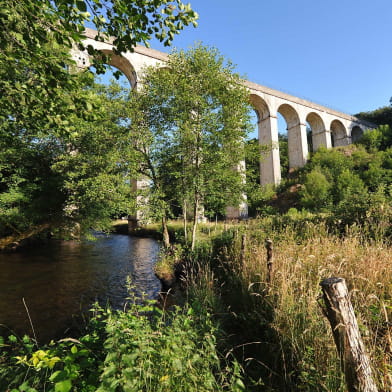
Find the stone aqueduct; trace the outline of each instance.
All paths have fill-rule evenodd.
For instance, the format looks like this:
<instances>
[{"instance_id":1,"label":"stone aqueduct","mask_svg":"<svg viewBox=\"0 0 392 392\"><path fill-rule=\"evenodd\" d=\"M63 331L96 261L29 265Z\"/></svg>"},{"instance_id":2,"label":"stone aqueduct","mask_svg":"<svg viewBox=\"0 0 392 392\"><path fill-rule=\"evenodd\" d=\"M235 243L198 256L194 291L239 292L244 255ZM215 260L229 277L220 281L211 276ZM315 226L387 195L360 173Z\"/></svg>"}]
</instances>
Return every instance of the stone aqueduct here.
<instances>
[{"instance_id":1,"label":"stone aqueduct","mask_svg":"<svg viewBox=\"0 0 392 392\"><path fill-rule=\"evenodd\" d=\"M307 126L311 127L313 151L317 150L322 145L327 148L347 145L358 139L366 129L371 128L372 124L367 123L355 117L273 89L247 81L244 82L249 91L250 99L258 118L258 126L259 144L272 146L261 160L261 184L278 184L281 178L278 138L278 112L283 116L287 124L289 159L289 168L298 168L305 165L308 155ZM137 88L144 66L162 66L167 59L168 54L141 46L136 46L133 52L126 52L120 56L113 53L112 41L102 42L95 40L96 30L87 29L85 45L90 45L106 54L111 54L111 64L123 72L128 79L132 88ZM72 54L79 68L87 68L90 64L88 54L75 49Z\"/></svg>"}]
</instances>

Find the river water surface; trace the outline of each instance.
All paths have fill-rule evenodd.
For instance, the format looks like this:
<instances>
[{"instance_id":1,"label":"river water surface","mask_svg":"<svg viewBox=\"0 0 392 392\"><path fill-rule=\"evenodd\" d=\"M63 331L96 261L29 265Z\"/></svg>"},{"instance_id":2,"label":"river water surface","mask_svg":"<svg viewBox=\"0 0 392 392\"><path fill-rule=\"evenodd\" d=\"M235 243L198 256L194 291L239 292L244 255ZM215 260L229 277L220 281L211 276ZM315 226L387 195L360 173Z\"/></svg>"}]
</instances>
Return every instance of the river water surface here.
<instances>
[{"instance_id":1,"label":"river water surface","mask_svg":"<svg viewBox=\"0 0 392 392\"><path fill-rule=\"evenodd\" d=\"M159 250L159 244L154 239L132 237L125 235L98 235L96 241L79 242L75 241L51 241L38 247L24 249L14 253L0 253L0 324L4 325L19 334L33 335L27 312L23 303L23 297L28 309L39 343L54 337L62 336L70 326L80 324L80 315L96 301L103 305L110 303L113 308L122 308L128 295L127 286L127 277L130 276L135 293L139 296L144 293L150 298L156 298L161 288L159 280L154 275L153 269ZM7 334L2 326L0 332Z\"/></svg>"}]
</instances>

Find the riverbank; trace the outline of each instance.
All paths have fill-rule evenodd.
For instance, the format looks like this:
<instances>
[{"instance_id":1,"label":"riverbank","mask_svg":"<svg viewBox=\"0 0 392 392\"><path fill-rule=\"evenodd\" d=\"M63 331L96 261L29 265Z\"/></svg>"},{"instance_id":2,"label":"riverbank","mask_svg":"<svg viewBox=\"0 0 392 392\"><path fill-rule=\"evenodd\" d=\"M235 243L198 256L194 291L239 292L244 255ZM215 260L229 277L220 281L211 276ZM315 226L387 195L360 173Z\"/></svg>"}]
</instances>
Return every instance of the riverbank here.
<instances>
[{"instance_id":1,"label":"riverbank","mask_svg":"<svg viewBox=\"0 0 392 392\"><path fill-rule=\"evenodd\" d=\"M67 368L64 358L70 356L78 366L78 378L70 379L69 384L76 387L82 378L90 378L96 387L107 388L109 382L116 382L122 389L132 378L139 389L151 391L201 390L210 391L273 391L344 392L346 387L330 326L324 314L320 296L320 281L326 277L339 276L346 279L364 343L370 359L374 375L379 391L390 391L392 387L391 327L392 311L392 267L390 261L391 247L385 241L369 238L367 233L357 226L333 232L326 223L319 220L293 220L270 217L241 224L199 227L203 235L193 253L183 244L177 244L165 257L174 272L178 262L184 267L182 271L186 300L183 308L163 313L151 304L129 305L126 312L98 311L99 321L94 319L78 343L68 341L43 350L52 358L55 354L60 360L52 368L46 367L48 389L61 380L52 375ZM24 347L25 362L13 363L8 355L2 364L18 374L31 368L36 349L32 347L29 353ZM194 352L196 364L201 357L206 367L187 367L190 351ZM272 264L267 269L266 238L273 242ZM96 373L80 368L80 361L87 359L98 369ZM155 322L145 315L150 312L156 313ZM179 382L183 379L188 389L181 389ZM202 352L196 351L196 347L202 347ZM203 389L194 385L204 385Z\"/></svg>"},{"instance_id":2,"label":"riverbank","mask_svg":"<svg viewBox=\"0 0 392 392\"><path fill-rule=\"evenodd\" d=\"M392 267L390 260L392 250L387 238L372 235L380 228L354 226L342 228L317 217L293 218L285 216L249 221L245 224L236 224L213 231L210 224L200 228L205 235L193 253L180 244L165 253L156 268L176 275L180 265L188 296L194 296L203 302L217 318L228 338L221 342L221 349L234 355L243 368L245 380L248 390L261 391L267 390L276 391L346 391L346 386L330 325L324 314L320 283L323 279L338 275L346 280L365 346L370 358L374 376L380 392L392 390L392 284ZM273 260L268 263L265 242L268 237L273 243Z\"/></svg>"}]
</instances>

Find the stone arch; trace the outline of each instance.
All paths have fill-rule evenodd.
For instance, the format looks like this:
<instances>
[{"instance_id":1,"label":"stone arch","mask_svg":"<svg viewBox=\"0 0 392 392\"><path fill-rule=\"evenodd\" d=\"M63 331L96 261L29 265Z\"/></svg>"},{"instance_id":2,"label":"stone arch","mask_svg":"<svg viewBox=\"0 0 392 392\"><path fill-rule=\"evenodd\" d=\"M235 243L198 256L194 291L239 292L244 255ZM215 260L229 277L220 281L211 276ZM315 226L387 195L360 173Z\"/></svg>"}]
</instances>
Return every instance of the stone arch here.
<instances>
[{"instance_id":1,"label":"stone arch","mask_svg":"<svg viewBox=\"0 0 392 392\"><path fill-rule=\"evenodd\" d=\"M113 66L120 70L127 78L130 83L132 89L136 87L138 81L136 72L133 66L127 58L123 56L115 54L112 50L102 49L99 51L108 56L110 60L109 65Z\"/></svg>"},{"instance_id":2,"label":"stone arch","mask_svg":"<svg viewBox=\"0 0 392 392\"><path fill-rule=\"evenodd\" d=\"M295 109L291 105L284 103L278 107L277 112L281 114L284 118L286 122L287 126L288 145L289 165L290 169L298 168L304 166L306 162L308 154L308 146L306 134L306 124L301 123L299 115Z\"/></svg>"},{"instance_id":3,"label":"stone arch","mask_svg":"<svg viewBox=\"0 0 392 392\"><path fill-rule=\"evenodd\" d=\"M270 116L270 111L268 106L265 100L259 96L255 94L251 94L249 98L249 101L256 113L258 121L258 124Z\"/></svg>"},{"instance_id":4,"label":"stone arch","mask_svg":"<svg viewBox=\"0 0 392 392\"><path fill-rule=\"evenodd\" d=\"M311 112L307 115L306 120L309 125L311 129L312 148L314 152L322 145L328 148L331 145L328 143L324 140L326 135L325 134L326 130L324 122L320 115L314 112Z\"/></svg>"},{"instance_id":5,"label":"stone arch","mask_svg":"<svg viewBox=\"0 0 392 392\"><path fill-rule=\"evenodd\" d=\"M351 142L354 143L358 141L362 136L364 132L360 126L356 125L351 130Z\"/></svg>"},{"instance_id":6,"label":"stone arch","mask_svg":"<svg viewBox=\"0 0 392 392\"><path fill-rule=\"evenodd\" d=\"M336 119L332 121L330 126L332 147L343 146L348 144L347 139L347 132L345 127L341 121Z\"/></svg>"},{"instance_id":7,"label":"stone arch","mask_svg":"<svg viewBox=\"0 0 392 392\"><path fill-rule=\"evenodd\" d=\"M280 105L277 111L279 113L283 116L286 122L287 126L287 131L289 132L293 127L297 126L300 122L300 120L299 116L297 112L291 105L287 104L283 104L281 105Z\"/></svg>"}]
</instances>

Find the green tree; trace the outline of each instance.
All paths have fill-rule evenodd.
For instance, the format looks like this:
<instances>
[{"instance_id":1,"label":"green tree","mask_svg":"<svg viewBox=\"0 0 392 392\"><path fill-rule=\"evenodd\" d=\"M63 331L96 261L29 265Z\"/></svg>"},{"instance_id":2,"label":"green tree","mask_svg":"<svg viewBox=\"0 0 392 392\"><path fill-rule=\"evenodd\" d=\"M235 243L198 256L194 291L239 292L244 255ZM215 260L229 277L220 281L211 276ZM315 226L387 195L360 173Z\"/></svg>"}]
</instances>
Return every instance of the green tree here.
<instances>
[{"instance_id":1,"label":"green tree","mask_svg":"<svg viewBox=\"0 0 392 392\"><path fill-rule=\"evenodd\" d=\"M63 178L51 168L57 156L65 150L64 137L73 133L74 127L69 120L78 117L87 121L93 120L91 113L84 105L84 91L79 90L72 92L68 89L63 90L55 88L51 97L44 94L40 97L27 95L25 101L23 95L13 91L9 94L4 94L0 99L4 105L0 105L0 144L1 148L0 159L0 219L2 223L2 234L12 234L43 223L55 222L66 200L66 196L62 189ZM24 91L30 88L18 82L16 86ZM15 104L15 114L10 114L7 110ZM18 99L25 103L16 108ZM28 76L25 82L34 81L34 74L30 80Z\"/></svg>"},{"instance_id":2,"label":"green tree","mask_svg":"<svg viewBox=\"0 0 392 392\"><path fill-rule=\"evenodd\" d=\"M283 178L287 178L289 171L289 166L288 145L288 138L287 134L280 134L278 135L279 145L280 161L280 165L281 171Z\"/></svg>"},{"instance_id":3,"label":"green tree","mask_svg":"<svg viewBox=\"0 0 392 392\"><path fill-rule=\"evenodd\" d=\"M10 234L23 231L30 227L44 224L53 227L74 227L78 223L85 232L89 227L104 228L110 217L129 212L132 206L129 181L134 169L130 145L129 129L125 115L125 109L128 99L128 93L115 84L108 87L92 84L92 75L84 74L79 77L87 77L85 88L78 93L81 100L88 100L92 114L88 119L76 112L68 116L72 131L59 134L55 128L49 133L43 132L25 133L23 128L15 128L12 136L5 132L0 139L0 146L4 147L0 154L0 210L3 234Z\"/></svg>"},{"instance_id":4,"label":"green tree","mask_svg":"<svg viewBox=\"0 0 392 392\"><path fill-rule=\"evenodd\" d=\"M306 174L304 183L302 188L300 192L301 200L303 206L312 210L321 210L326 209L331 206L332 200L331 191L332 185L327 178L323 173L321 168L317 167L313 169L313 170Z\"/></svg>"},{"instance_id":5,"label":"green tree","mask_svg":"<svg viewBox=\"0 0 392 392\"><path fill-rule=\"evenodd\" d=\"M77 88L77 79L67 71L73 63L70 58L70 50L75 44L83 48L82 42L86 23L93 23L97 29L97 39L103 39L103 36L115 36L114 44L116 52L131 50L138 43L147 43L154 36L166 44L170 44L175 34L190 23L196 24L197 15L188 5L184 6L180 0L169 1L141 0L131 2L124 0L109 1L67 0L1 0L0 7L0 86L1 105L0 118L5 119L18 117L19 121L38 118L43 118L49 123L61 124L60 120L66 121L65 113L57 108L63 104L61 97L62 91ZM102 55L92 57L99 71L103 71ZM92 47L87 47L91 55L97 54ZM19 113L21 105L26 109L24 115Z\"/></svg>"},{"instance_id":6,"label":"green tree","mask_svg":"<svg viewBox=\"0 0 392 392\"><path fill-rule=\"evenodd\" d=\"M364 145L368 150L374 151L378 149L384 150L392 146L392 106L385 106L372 111L358 113L356 116L364 120L366 120L378 126L376 129L368 129L357 143Z\"/></svg>"},{"instance_id":7,"label":"green tree","mask_svg":"<svg viewBox=\"0 0 392 392\"><path fill-rule=\"evenodd\" d=\"M160 208L165 220L170 209L170 195L181 204L185 222L188 215L193 215L192 248L194 247L199 213L202 206L209 206L214 213L223 212L226 206L239 203L244 192L244 177L240 170L236 170L238 165L244 158L243 142L249 128L249 106L247 102L247 93L238 75L234 73L232 64L226 62L216 49L210 49L199 45L187 52L182 51L171 54L164 69L148 68L145 73L142 91L134 94L132 125L136 136L135 145L141 155L142 173L152 180L152 192L161 202Z\"/></svg>"},{"instance_id":8,"label":"green tree","mask_svg":"<svg viewBox=\"0 0 392 392\"><path fill-rule=\"evenodd\" d=\"M388 125L381 125L375 129L370 129L366 131L362 136L357 143L364 146L368 151L373 152L380 150L384 150L392 146L392 128Z\"/></svg>"},{"instance_id":9,"label":"green tree","mask_svg":"<svg viewBox=\"0 0 392 392\"><path fill-rule=\"evenodd\" d=\"M87 96L96 117L94 121L75 117L72 122L77 130L61 138L64 148L53 164L53 170L63 178L62 188L66 196L66 218L79 223L86 229L90 227L104 228L112 217L130 214L134 207L134 201L130 191L130 180L135 172L135 164L131 149L131 141L126 110L129 100L129 91L113 81L109 86L94 84L84 91Z\"/></svg>"},{"instance_id":10,"label":"green tree","mask_svg":"<svg viewBox=\"0 0 392 392\"><path fill-rule=\"evenodd\" d=\"M366 214L370 206L370 199L367 187L357 174L346 169L337 177L336 185L338 200L336 204L336 215L341 219L344 224L349 224L356 223L363 224L366 218Z\"/></svg>"},{"instance_id":11,"label":"green tree","mask_svg":"<svg viewBox=\"0 0 392 392\"><path fill-rule=\"evenodd\" d=\"M191 23L196 24L197 14L187 5L178 0L140 0L131 2L124 0L109 1L93 0L1 0L0 5L0 144L2 148L0 155L0 221L3 234L17 232L47 220L55 221L63 206L68 204L70 191L64 183L70 184L76 181L69 181L76 169L71 169L70 162L61 166L58 161L59 156L66 154L81 127L86 131L88 123L96 125L98 108L91 104L92 97L84 91L85 78L68 71L75 65L70 56L70 49L76 44L83 50L84 27L86 23L93 23L97 29L97 39L102 39L105 34L117 36L114 42L116 52L133 49L136 43L146 43L154 36L168 46L176 33ZM89 46L88 51L93 57L98 72L104 71L104 59ZM79 156L73 160L83 159L82 147L78 146ZM84 194L88 194L89 185L86 181ZM95 215L97 210L90 208L90 214ZM84 210L86 218L87 209L80 208L80 212ZM93 136L91 142L99 142Z\"/></svg>"},{"instance_id":12,"label":"green tree","mask_svg":"<svg viewBox=\"0 0 392 392\"><path fill-rule=\"evenodd\" d=\"M355 115L355 116L368 121L374 124L379 125L388 125L392 128L392 106L385 106L375 110L366 112L361 112Z\"/></svg>"}]
</instances>

